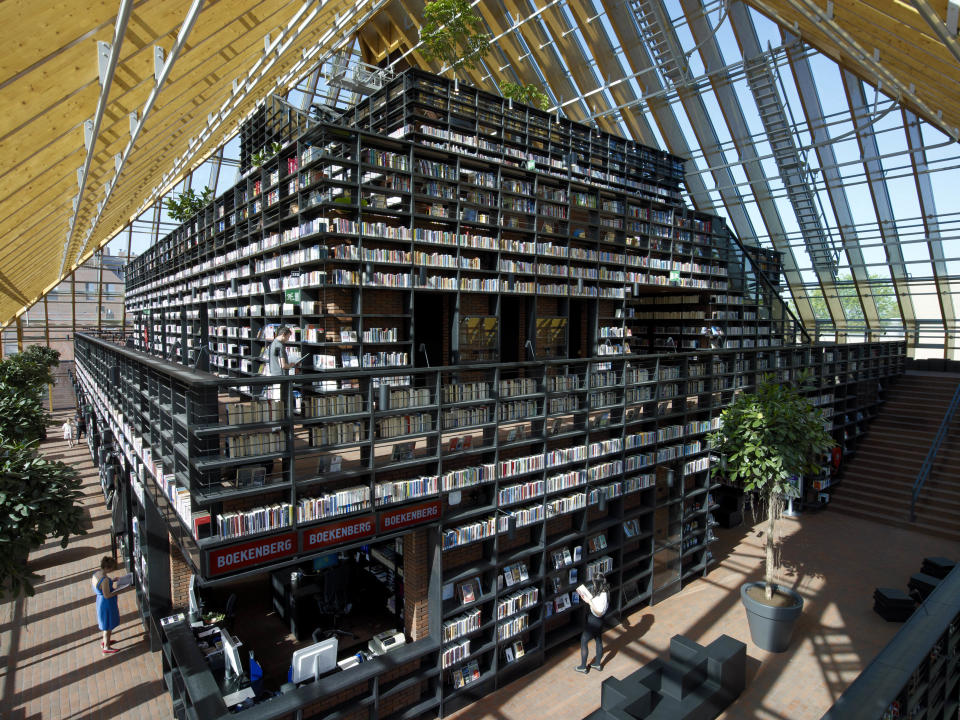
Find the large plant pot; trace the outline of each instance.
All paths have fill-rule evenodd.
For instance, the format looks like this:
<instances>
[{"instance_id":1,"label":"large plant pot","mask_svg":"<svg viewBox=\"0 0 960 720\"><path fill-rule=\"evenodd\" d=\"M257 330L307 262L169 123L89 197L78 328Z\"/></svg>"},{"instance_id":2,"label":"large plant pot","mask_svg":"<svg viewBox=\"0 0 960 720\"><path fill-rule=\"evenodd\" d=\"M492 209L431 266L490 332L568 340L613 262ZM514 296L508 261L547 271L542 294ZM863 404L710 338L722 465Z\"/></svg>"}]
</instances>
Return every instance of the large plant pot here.
<instances>
[{"instance_id":1,"label":"large plant pot","mask_svg":"<svg viewBox=\"0 0 960 720\"><path fill-rule=\"evenodd\" d=\"M776 593L792 598L795 602L788 607L778 607L767 605L749 596L747 590L753 587L763 590L764 582L752 582L741 585L741 599L745 608L753 643L762 649L771 652L784 652L789 645L795 623L802 613L803 597L789 588L775 586Z\"/></svg>"}]
</instances>

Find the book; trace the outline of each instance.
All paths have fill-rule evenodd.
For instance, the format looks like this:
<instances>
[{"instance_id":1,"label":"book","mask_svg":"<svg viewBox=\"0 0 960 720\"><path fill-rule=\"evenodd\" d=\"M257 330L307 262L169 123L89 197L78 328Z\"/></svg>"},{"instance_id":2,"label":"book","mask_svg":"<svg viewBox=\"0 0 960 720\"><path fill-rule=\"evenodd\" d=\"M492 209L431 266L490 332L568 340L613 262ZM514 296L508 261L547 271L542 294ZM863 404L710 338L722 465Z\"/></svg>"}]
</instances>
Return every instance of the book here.
<instances>
[{"instance_id":1,"label":"book","mask_svg":"<svg viewBox=\"0 0 960 720\"><path fill-rule=\"evenodd\" d=\"M582 546L574 546L573 554L573 558L574 562L580 562L582 558Z\"/></svg>"},{"instance_id":2,"label":"book","mask_svg":"<svg viewBox=\"0 0 960 720\"><path fill-rule=\"evenodd\" d=\"M133 583L133 573L128 573L123 575L116 578L114 585L114 590L118 590L123 589L132 585Z\"/></svg>"},{"instance_id":3,"label":"book","mask_svg":"<svg viewBox=\"0 0 960 720\"><path fill-rule=\"evenodd\" d=\"M576 592L578 596L582 598L584 601L589 602L593 599L593 595L585 585L581 584L576 588Z\"/></svg>"},{"instance_id":4,"label":"book","mask_svg":"<svg viewBox=\"0 0 960 720\"><path fill-rule=\"evenodd\" d=\"M447 583L442 586L442 600L448 600L454 597L454 583Z\"/></svg>"},{"instance_id":5,"label":"book","mask_svg":"<svg viewBox=\"0 0 960 720\"><path fill-rule=\"evenodd\" d=\"M472 581L461 584L461 592L462 604L474 602L476 598L475 591Z\"/></svg>"},{"instance_id":6,"label":"book","mask_svg":"<svg viewBox=\"0 0 960 720\"><path fill-rule=\"evenodd\" d=\"M513 662L514 658L513 651L511 647L506 647L504 650L504 655L507 663Z\"/></svg>"},{"instance_id":7,"label":"book","mask_svg":"<svg viewBox=\"0 0 960 720\"><path fill-rule=\"evenodd\" d=\"M577 568L574 567L569 570L568 579L568 584L572 585L576 583L578 577Z\"/></svg>"},{"instance_id":8,"label":"book","mask_svg":"<svg viewBox=\"0 0 960 720\"><path fill-rule=\"evenodd\" d=\"M572 564L573 560L570 551L566 547L562 549L564 564L568 565Z\"/></svg>"},{"instance_id":9,"label":"book","mask_svg":"<svg viewBox=\"0 0 960 720\"><path fill-rule=\"evenodd\" d=\"M516 658L519 659L524 656L525 652L523 645L521 640L518 640L513 643L513 651Z\"/></svg>"}]
</instances>

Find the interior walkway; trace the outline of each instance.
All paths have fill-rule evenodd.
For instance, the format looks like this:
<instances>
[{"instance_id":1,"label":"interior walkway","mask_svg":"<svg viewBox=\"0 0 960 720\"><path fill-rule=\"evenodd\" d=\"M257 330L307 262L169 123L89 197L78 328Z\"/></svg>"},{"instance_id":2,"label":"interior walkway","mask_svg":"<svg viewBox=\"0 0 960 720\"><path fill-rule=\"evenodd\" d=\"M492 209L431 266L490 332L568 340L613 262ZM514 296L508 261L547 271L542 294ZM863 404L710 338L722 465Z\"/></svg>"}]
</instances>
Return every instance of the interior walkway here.
<instances>
[{"instance_id":1,"label":"interior walkway","mask_svg":"<svg viewBox=\"0 0 960 720\"><path fill-rule=\"evenodd\" d=\"M110 520L96 470L93 466L84 440L70 450L58 429L67 413L55 413L58 421L41 447L48 457L76 465L84 478L83 505L88 519L86 535L72 538L66 550L55 539L30 555L30 569L44 579L35 585L36 595L0 605L0 720L91 720L121 718L168 719L171 715L169 698L162 686L160 656L149 652L136 611L135 598L131 590L118 596L121 623L113 637L120 652L111 656L102 655L91 578L102 556L111 554Z\"/></svg>"},{"instance_id":2,"label":"interior walkway","mask_svg":"<svg viewBox=\"0 0 960 720\"><path fill-rule=\"evenodd\" d=\"M703 644L725 633L748 643L748 686L736 704L721 717L731 720L817 720L901 625L887 623L872 612L872 593L875 586L905 587L909 576L918 571L923 557L936 554L960 559L960 544L827 511L784 520L783 579L807 598L804 612L788 652L772 655L752 646L737 588L746 578L759 579L762 568L762 524L721 531L713 550L719 561L707 577L690 584L683 592L631 615L625 625L605 632L605 669L584 676L574 672L580 646L572 644L549 660L546 665L455 715L459 720L529 720L540 716L558 720L579 720L599 706L600 683L607 676L625 676L654 657L665 654L671 636L679 632ZM121 625L116 636L124 651L111 657L101 656L90 579L101 556L110 552L109 520L96 474L85 448L68 449L56 432L42 447L50 456L77 464L86 480L84 503L92 525L86 536L73 539L65 551L52 541L31 556L31 567L44 577L34 597L0 606L0 720L107 718L169 718L169 701L160 684L160 656L147 652L131 594L120 595Z\"/></svg>"}]
</instances>

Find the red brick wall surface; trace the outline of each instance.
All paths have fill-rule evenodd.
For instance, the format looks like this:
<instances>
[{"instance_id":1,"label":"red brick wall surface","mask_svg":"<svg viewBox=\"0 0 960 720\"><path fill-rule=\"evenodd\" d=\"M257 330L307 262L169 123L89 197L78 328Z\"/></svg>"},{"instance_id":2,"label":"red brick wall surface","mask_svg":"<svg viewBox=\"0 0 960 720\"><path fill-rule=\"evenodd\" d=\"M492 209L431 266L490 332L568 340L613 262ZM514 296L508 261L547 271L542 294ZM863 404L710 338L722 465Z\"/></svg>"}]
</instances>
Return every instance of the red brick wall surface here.
<instances>
[{"instance_id":1,"label":"red brick wall surface","mask_svg":"<svg viewBox=\"0 0 960 720\"><path fill-rule=\"evenodd\" d=\"M404 605L405 633L413 641L427 637L429 633L429 551L428 530L421 528L406 534L403 539L404 579Z\"/></svg>"}]
</instances>

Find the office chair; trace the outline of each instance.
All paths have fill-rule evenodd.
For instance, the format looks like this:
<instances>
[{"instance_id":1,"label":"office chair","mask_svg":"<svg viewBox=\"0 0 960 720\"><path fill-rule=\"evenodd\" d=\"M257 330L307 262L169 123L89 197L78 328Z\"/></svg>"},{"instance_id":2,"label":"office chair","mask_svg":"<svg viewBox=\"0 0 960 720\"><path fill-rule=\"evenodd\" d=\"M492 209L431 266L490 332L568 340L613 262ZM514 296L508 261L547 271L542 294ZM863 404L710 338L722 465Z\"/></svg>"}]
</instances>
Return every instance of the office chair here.
<instances>
[{"instance_id":1,"label":"office chair","mask_svg":"<svg viewBox=\"0 0 960 720\"><path fill-rule=\"evenodd\" d=\"M340 629L339 624L342 617L350 612L352 608L352 604L349 599L349 564L342 562L337 565L328 569L323 576L323 592L315 596L319 612L330 617L330 626L321 626L314 631L313 638L314 642L334 636L356 638L355 633Z\"/></svg>"},{"instance_id":2,"label":"office chair","mask_svg":"<svg viewBox=\"0 0 960 720\"><path fill-rule=\"evenodd\" d=\"M231 593L226 602L224 614L224 626L228 631L232 631L232 628L236 613L237 594Z\"/></svg>"}]
</instances>

